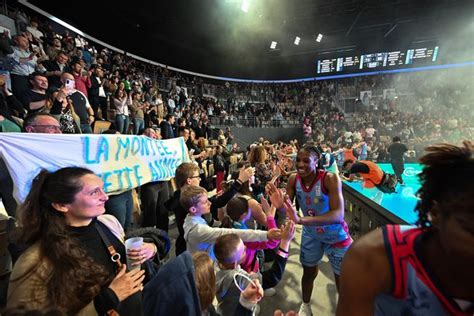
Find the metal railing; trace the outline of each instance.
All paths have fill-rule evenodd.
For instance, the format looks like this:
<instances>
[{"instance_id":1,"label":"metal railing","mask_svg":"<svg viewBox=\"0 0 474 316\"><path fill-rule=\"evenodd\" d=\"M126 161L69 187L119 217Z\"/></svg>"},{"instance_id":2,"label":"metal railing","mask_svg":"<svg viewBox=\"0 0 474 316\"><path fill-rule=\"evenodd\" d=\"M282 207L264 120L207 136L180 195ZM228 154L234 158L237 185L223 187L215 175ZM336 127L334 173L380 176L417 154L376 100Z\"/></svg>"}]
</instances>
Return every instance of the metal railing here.
<instances>
[{"instance_id":1,"label":"metal railing","mask_svg":"<svg viewBox=\"0 0 474 316\"><path fill-rule=\"evenodd\" d=\"M229 126L238 127L263 128L281 128L300 127L302 123L301 124L301 119L293 119L285 120L287 119L279 120L274 119L254 118L235 118L231 119L223 117L210 117L210 122L212 126L219 127Z\"/></svg>"}]
</instances>

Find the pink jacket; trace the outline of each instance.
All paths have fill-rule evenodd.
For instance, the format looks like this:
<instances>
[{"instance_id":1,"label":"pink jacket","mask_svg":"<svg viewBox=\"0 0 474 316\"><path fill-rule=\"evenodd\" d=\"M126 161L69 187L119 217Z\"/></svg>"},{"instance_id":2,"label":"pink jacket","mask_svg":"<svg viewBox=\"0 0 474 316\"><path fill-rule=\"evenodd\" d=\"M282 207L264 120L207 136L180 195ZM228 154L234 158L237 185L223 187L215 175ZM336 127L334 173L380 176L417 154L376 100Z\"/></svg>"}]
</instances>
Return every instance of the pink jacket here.
<instances>
[{"instance_id":1,"label":"pink jacket","mask_svg":"<svg viewBox=\"0 0 474 316\"><path fill-rule=\"evenodd\" d=\"M255 258L257 250L266 249L274 249L279 245L280 241L278 240L270 240L262 242L243 242L246 247L244 260L240 264L241 268L249 273L259 271L259 261ZM267 216L267 226L269 230L274 228L278 228L275 221L274 217Z\"/></svg>"}]
</instances>

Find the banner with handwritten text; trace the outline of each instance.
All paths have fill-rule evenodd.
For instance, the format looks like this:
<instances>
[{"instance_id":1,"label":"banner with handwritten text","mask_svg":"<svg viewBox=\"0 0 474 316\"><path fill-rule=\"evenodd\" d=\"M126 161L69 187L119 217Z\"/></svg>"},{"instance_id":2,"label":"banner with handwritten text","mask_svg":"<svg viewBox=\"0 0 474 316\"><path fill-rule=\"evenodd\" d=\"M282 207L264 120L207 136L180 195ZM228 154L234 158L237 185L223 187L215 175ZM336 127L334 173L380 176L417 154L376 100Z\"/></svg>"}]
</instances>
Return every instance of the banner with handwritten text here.
<instances>
[{"instance_id":1,"label":"banner with handwritten text","mask_svg":"<svg viewBox=\"0 0 474 316\"><path fill-rule=\"evenodd\" d=\"M90 169L103 179L105 192L115 194L137 187L149 182L168 180L174 176L176 168L183 162L189 161L186 145L183 138L177 138L166 140L155 140L145 136L119 135L85 135L10 133L0 133L0 156L5 162L14 184L14 196L19 201L23 201L28 193L33 179L43 168L51 171L70 166L84 167Z\"/></svg>"}]
</instances>

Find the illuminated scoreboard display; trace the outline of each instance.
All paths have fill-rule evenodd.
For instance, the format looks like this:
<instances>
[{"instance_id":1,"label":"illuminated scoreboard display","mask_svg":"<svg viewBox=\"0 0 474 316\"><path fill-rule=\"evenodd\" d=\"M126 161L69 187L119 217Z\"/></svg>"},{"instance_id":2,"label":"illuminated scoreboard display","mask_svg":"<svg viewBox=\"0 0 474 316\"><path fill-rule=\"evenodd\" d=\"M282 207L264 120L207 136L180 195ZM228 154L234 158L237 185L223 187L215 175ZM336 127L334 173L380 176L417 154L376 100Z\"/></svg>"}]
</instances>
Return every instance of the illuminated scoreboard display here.
<instances>
[{"instance_id":1,"label":"illuminated scoreboard display","mask_svg":"<svg viewBox=\"0 0 474 316\"><path fill-rule=\"evenodd\" d=\"M429 48L415 48L404 51L396 51L366 54L354 56L317 60L317 74L331 74L367 71L382 70L394 68L399 68L433 64L437 61L439 49L439 46Z\"/></svg>"}]
</instances>

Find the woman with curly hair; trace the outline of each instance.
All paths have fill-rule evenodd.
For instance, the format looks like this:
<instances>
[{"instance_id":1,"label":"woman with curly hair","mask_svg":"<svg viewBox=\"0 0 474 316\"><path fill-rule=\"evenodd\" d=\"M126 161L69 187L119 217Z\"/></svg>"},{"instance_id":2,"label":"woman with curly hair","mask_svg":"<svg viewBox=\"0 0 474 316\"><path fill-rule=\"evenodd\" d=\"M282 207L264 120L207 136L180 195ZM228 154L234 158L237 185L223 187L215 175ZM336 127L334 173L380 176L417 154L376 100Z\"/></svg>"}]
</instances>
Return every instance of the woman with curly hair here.
<instances>
[{"instance_id":1,"label":"woman with curly hair","mask_svg":"<svg viewBox=\"0 0 474 316\"><path fill-rule=\"evenodd\" d=\"M19 212L21 216L20 229L20 240L29 247L20 257L13 268L8 291L7 308L23 307L33 310L43 310L52 306L69 315L103 315L115 311L122 315L138 315L142 313L141 291L143 287L144 271L136 268L128 273L125 265L120 263L125 261L124 232L118 221L112 215L104 215L105 210L104 206L109 197L104 193L102 180L91 171L83 168L69 167L51 173L45 170L41 171L33 181L31 189ZM134 260L134 265L140 265L155 255L157 249L153 244L143 243L142 247L128 253L129 258Z\"/></svg>"},{"instance_id":2,"label":"woman with curly hair","mask_svg":"<svg viewBox=\"0 0 474 316\"><path fill-rule=\"evenodd\" d=\"M342 269L340 298L336 315L473 315L474 311L474 181L474 147L472 142L465 141L462 146L443 144L426 147L426 154L419 160L425 167L419 176L422 184L418 192L419 200L416 210L419 214L418 227L395 225L389 225L373 231L364 236L353 245L344 259Z\"/></svg>"},{"instance_id":3,"label":"woman with curly hair","mask_svg":"<svg viewBox=\"0 0 474 316\"><path fill-rule=\"evenodd\" d=\"M248 155L248 161L251 166L255 168L255 180L252 186L255 197L259 198L259 194L260 195L264 193L266 184L271 181L274 175L273 169L269 160L271 158L267 151L263 145L252 146Z\"/></svg>"}]
</instances>

